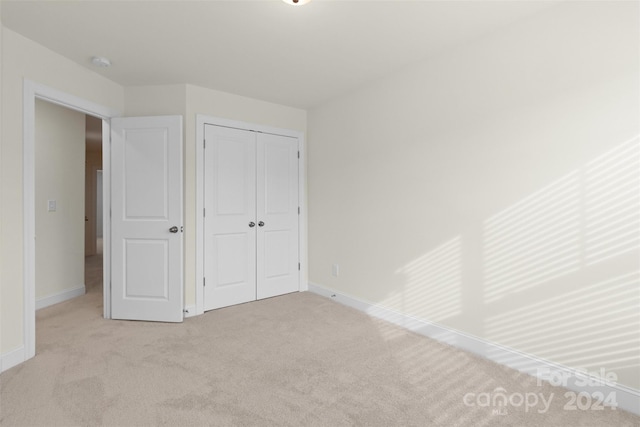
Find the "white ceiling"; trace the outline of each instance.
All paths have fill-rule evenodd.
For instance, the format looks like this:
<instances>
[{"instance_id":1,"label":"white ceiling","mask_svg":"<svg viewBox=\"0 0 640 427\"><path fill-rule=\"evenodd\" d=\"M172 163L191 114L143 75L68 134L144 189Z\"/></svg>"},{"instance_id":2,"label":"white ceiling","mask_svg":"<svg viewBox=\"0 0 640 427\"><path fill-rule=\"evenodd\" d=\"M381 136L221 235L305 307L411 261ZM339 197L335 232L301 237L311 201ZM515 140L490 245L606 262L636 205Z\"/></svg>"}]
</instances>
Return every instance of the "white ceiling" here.
<instances>
[{"instance_id":1,"label":"white ceiling","mask_svg":"<svg viewBox=\"0 0 640 427\"><path fill-rule=\"evenodd\" d=\"M187 83L301 108L313 107L451 47L500 29L553 4L545 1L418 1L314 0L304 6L291 7L280 0L188 1L29 1L3 0L1 4L3 25L124 86ZM109 69L97 69L89 63L93 55L107 56L114 63Z\"/></svg>"}]
</instances>

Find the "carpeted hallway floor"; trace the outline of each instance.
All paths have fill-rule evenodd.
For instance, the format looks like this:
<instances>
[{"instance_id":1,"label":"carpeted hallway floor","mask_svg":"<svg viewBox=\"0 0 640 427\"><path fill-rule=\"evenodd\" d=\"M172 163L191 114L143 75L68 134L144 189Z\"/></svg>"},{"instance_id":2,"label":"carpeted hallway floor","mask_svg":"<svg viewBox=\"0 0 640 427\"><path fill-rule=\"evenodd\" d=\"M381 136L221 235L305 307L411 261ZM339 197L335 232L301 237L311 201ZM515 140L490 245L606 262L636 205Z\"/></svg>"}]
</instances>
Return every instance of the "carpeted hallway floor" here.
<instances>
[{"instance_id":1,"label":"carpeted hallway floor","mask_svg":"<svg viewBox=\"0 0 640 427\"><path fill-rule=\"evenodd\" d=\"M99 288L91 286L87 295L37 312L37 357L0 375L0 424L8 426L97 425L141 426L148 425L195 426L208 425L277 426L429 426L511 425L516 426L640 426L640 418L622 411L563 411L565 389L537 385L535 379L399 328L310 293L298 293L209 312L179 324L168 324L103 320ZM503 415L493 415L491 407L466 406L462 401L466 393L492 392L501 386L508 393L536 393L555 397L545 413L542 404L526 412L523 407L509 407Z\"/></svg>"}]
</instances>

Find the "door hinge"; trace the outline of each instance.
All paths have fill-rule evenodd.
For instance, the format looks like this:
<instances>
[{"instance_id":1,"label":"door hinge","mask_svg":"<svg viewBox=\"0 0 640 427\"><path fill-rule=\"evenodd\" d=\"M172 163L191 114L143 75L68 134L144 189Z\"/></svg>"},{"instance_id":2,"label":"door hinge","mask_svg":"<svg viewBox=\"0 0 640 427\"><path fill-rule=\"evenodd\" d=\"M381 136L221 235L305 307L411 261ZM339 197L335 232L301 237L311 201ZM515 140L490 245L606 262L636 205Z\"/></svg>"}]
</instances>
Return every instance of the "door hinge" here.
<instances>
[{"instance_id":1,"label":"door hinge","mask_svg":"<svg viewBox=\"0 0 640 427\"><path fill-rule=\"evenodd\" d=\"M299 160L300 158L300 151L298 151L297 156Z\"/></svg>"},{"instance_id":2,"label":"door hinge","mask_svg":"<svg viewBox=\"0 0 640 427\"><path fill-rule=\"evenodd\" d=\"M206 139L204 139L203 142L203 148L206 149Z\"/></svg>"},{"instance_id":3,"label":"door hinge","mask_svg":"<svg viewBox=\"0 0 640 427\"><path fill-rule=\"evenodd\" d=\"M203 287L206 287L206 278L203 278Z\"/></svg>"},{"instance_id":4,"label":"door hinge","mask_svg":"<svg viewBox=\"0 0 640 427\"><path fill-rule=\"evenodd\" d=\"M206 208L203 208L203 217L206 217Z\"/></svg>"},{"instance_id":5,"label":"door hinge","mask_svg":"<svg viewBox=\"0 0 640 427\"><path fill-rule=\"evenodd\" d=\"M299 207L298 207L298 214L299 216L301 212L301 208Z\"/></svg>"},{"instance_id":6,"label":"door hinge","mask_svg":"<svg viewBox=\"0 0 640 427\"><path fill-rule=\"evenodd\" d=\"M301 265L302 264L298 263L298 270L301 270Z\"/></svg>"}]
</instances>

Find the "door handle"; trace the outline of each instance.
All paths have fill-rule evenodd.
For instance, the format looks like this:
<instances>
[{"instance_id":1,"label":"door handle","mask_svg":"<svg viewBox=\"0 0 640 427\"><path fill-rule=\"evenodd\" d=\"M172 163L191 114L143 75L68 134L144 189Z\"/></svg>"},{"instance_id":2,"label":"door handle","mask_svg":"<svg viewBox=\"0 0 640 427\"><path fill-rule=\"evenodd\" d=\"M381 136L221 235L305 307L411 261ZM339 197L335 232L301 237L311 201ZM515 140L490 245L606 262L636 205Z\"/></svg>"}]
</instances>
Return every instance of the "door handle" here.
<instances>
[{"instance_id":1,"label":"door handle","mask_svg":"<svg viewBox=\"0 0 640 427\"><path fill-rule=\"evenodd\" d=\"M262 227L266 224L262 221L260 221L258 224L259 227Z\"/></svg>"},{"instance_id":2,"label":"door handle","mask_svg":"<svg viewBox=\"0 0 640 427\"><path fill-rule=\"evenodd\" d=\"M178 231L178 227L176 226L171 227L169 230L171 233L177 233Z\"/></svg>"},{"instance_id":3,"label":"door handle","mask_svg":"<svg viewBox=\"0 0 640 427\"><path fill-rule=\"evenodd\" d=\"M255 223L254 222L250 222L249 225L250 229L251 228L255 227Z\"/></svg>"}]
</instances>

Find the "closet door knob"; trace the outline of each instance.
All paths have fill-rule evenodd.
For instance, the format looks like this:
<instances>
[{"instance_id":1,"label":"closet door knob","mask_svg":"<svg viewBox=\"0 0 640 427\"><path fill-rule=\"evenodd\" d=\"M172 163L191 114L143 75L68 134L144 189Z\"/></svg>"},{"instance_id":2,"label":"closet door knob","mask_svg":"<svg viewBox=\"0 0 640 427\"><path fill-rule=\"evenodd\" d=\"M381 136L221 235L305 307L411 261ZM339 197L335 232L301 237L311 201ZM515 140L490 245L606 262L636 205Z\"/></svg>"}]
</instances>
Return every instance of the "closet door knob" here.
<instances>
[{"instance_id":1,"label":"closet door knob","mask_svg":"<svg viewBox=\"0 0 640 427\"><path fill-rule=\"evenodd\" d=\"M171 227L169 230L171 233L177 233L178 231L178 227L176 226Z\"/></svg>"},{"instance_id":2,"label":"closet door knob","mask_svg":"<svg viewBox=\"0 0 640 427\"><path fill-rule=\"evenodd\" d=\"M249 225L250 228L255 227L255 223L254 222L250 222Z\"/></svg>"},{"instance_id":3,"label":"closet door knob","mask_svg":"<svg viewBox=\"0 0 640 427\"><path fill-rule=\"evenodd\" d=\"M259 227L263 227L265 225L263 221L260 221L258 224Z\"/></svg>"}]
</instances>

